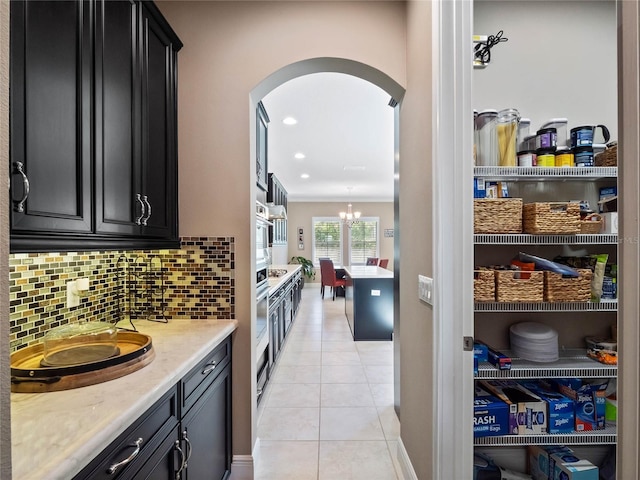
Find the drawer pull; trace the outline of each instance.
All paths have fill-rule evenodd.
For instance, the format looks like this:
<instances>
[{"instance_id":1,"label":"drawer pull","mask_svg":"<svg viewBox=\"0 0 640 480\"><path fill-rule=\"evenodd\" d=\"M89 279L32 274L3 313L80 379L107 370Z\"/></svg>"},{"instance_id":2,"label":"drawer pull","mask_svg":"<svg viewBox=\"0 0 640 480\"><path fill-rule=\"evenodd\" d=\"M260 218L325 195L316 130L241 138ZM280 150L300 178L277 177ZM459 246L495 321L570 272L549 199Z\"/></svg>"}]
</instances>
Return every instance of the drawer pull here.
<instances>
[{"instance_id":1,"label":"drawer pull","mask_svg":"<svg viewBox=\"0 0 640 480\"><path fill-rule=\"evenodd\" d=\"M111 475L115 474L119 468L123 466L128 464L135 459L140 452L141 446L143 442L143 438L138 438L133 444L129 446L133 447L137 447L135 449L128 457L121 461L112 465L107 469L107 474Z\"/></svg>"},{"instance_id":2,"label":"drawer pull","mask_svg":"<svg viewBox=\"0 0 640 480\"><path fill-rule=\"evenodd\" d=\"M186 458L184 462L184 465L185 469L188 465L188 462L191 456L192 452L192 446L187 434L187 430L183 430L183 438L186 443L187 448L186 451Z\"/></svg>"},{"instance_id":3,"label":"drawer pull","mask_svg":"<svg viewBox=\"0 0 640 480\"><path fill-rule=\"evenodd\" d=\"M181 478L181 473L186 466L185 457L183 450L180 447L180 441L176 439L174 446L175 450L177 450L180 454L181 459L180 463L180 467L175 476L175 480L180 480Z\"/></svg>"},{"instance_id":4,"label":"drawer pull","mask_svg":"<svg viewBox=\"0 0 640 480\"><path fill-rule=\"evenodd\" d=\"M142 196L142 203L143 201L145 205L146 204L147 209L147 213L145 217L141 219L141 225L146 226L149 219L151 215L152 211L151 205L149 201L148 202L148 197L149 196L146 195Z\"/></svg>"},{"instance_id":5,"label":"drawer pull","mask_svg":"<svg viewBox=\"0 0 640 480\"><path fill-rule=\"evenodd\" d=\"M208 363L202 371L202 375L206 375L215 369L217 365L217 362L215 361L211 361L213 362Z\"/></svg>"}]
</instances>

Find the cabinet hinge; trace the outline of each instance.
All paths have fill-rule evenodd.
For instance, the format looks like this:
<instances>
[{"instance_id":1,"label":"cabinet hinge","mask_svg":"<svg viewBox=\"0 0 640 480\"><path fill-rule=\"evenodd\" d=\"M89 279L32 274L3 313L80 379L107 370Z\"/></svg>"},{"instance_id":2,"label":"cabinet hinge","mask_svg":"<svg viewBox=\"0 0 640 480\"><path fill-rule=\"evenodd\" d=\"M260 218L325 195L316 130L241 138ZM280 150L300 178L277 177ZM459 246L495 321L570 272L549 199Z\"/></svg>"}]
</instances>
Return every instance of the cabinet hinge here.
<instances>
[{"instance_id":1,"label":"cabinet hinge","mask_svg":"<svg viewBox=\"0 0 640 480\"><path fill-rule=\"evenodd\" d=\"M473 350L474 338L471 336L467 336L463 337L463 350L466 351L471 351Z\"/></svg>"}]
</instances>

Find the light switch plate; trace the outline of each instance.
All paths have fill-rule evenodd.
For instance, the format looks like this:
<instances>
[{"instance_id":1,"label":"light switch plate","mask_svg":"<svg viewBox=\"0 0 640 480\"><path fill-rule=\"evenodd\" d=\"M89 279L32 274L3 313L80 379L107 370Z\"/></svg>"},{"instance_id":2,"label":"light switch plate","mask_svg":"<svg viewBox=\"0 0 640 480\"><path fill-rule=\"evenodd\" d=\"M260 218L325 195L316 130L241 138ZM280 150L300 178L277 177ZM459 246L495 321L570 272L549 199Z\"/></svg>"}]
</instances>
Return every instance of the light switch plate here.
<instances>
[{"instance_id":1,"label":"light switch plate","mask_svg":"<svg viewBox=\"0 0 640 480\"><path fill-rule=\"evenodd\" d=\"M433 279L422 275L418 275L418 287L419 299L433 306Z\"/></svg>"}]
</instances>

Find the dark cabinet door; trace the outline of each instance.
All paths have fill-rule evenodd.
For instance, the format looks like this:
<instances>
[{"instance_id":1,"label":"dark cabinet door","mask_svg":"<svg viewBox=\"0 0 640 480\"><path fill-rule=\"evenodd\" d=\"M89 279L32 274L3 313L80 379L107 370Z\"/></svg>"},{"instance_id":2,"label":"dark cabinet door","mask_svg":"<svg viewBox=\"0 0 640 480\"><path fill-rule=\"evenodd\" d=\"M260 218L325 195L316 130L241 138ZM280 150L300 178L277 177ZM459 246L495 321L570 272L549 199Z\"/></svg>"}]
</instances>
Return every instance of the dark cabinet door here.
<instances>
[{"instance_id":1,"label":"dark cabinet door","mask_svg":"<svg viewBox=\"0 0 640 480\"><path fill-rule=\"evenodd\" d=\"M124 480L174 480L182 464L182 460L185 453L180 446L180 442L178 438L178 425L174 430L158 447L149 457L141 468L134 472L129 472Z\"/></svg>"},{"instance_id":2,"label":"dark cabinet door","mask_svg":"<svg viewBox=\"0 0 640 480\"><path fill-rule=\"evenodd\" d=\"M256 129L256 173L257 185L261 190L268 191L268 161L267 157L268 153L268 128L269 118L262 102L259 101L256 113L257 120Z\"/></svg>"},{"instance_id":3,"label":"dark cabinet door","mask_svg":"<svg viewBox=\"0 0 640 480\"><path fill-rule=\"evenodd\" d=\"M146 236L166 238L177 238L177 155L175 139L177 135L176 122L176 70L176 47L166 24L157 16L155 8L143 2L141 6L141 17L142 129L142 183L141 190L147 211L142 223L142 233Z\"/></svg>"},{"instance_id":4,"label":"dark cabinet door","mask_svg":"<svg viewBox=\"0 0 640 480\"><path fill-rule=\"evenodd\" d=\"M207 391L196 403L182 421L182 437L187 458L186 476L182 477L188 480L222 480L228 478L230 473L231 453L231 390L230 365L227 365Z\"/></svg>"},{"instance_id":5,"label":"dark cabinet door","mask_svg":"<svg viewBox=\"0 0 640 480\"><path fill-rule=\"evenodd\" d=\"M140 232L140 220L143 216L143 206L139 179L141 175L140 156L140 76L138 70L138 38L137 5L131 1L101 1L96 4L96 42L95 51L96 87L95 104L96 148L96 229L97 233L134 235Z\"/></svg>"},{"instance_id":6,"label":"dark cabinet door","mask_svg":"<svg viewBox=\"0 0 640 480\"><path fill-rule=\"evenodd\" d=\"M91 176L91 3L78 1L12 1L11 5L10 74L11 155L11 228L14 233L43 232L54 234L62 232L87 233L92 231Z\"/></svg>"}]
</instances>

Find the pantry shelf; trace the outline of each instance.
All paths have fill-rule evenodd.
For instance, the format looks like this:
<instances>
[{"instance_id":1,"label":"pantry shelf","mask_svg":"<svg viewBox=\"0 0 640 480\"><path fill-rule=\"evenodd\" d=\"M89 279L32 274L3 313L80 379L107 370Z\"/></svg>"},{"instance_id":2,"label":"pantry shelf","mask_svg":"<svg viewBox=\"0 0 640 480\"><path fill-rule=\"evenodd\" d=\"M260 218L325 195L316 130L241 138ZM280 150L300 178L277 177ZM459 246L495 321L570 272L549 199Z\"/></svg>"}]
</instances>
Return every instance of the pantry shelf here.
<instances>
[{"instance_id":1,"label":"pantry shelf","mask_svg":"<svg viewBox=\"0 0 640 480\"><path fill-rule=\"evenodd\" d=\"M559 360L548 363L533 362L512 357L512 365L510 370L500 370L488 362L480 362L478 366L478 372L475 376L476 379L502 379L506 378L521 379L560 378L570 377L591 378L611 378L617 376L617 366L599 363L586 355L586 349L568 349L561 352ZM511 356L508 350L500 350L506 355Z\"/></svg>"},{"instance_id":2,"label":"pantry shelf","mask_svg":"<svg viewBox=\"0 0 640 480\"><path fill-rule=\"evenodd\" d=\"M522 234L474 234L474 243L477 245L560 245L568 244L573 245L587 245L618 244L618 236L615 234L587 234L565 235L544 235Z\"/></svg>"},{"instance_id":3,"label":"pantry shelf","mask_svg":"<svg viewBox=\"0 0 640 480\"><path fill-rule=\"evenodd\" d=\"M535 445L548 445L557 444L568 445L615 444L617 440L617 432L615 426L609 426L602 430L583 432L575 432L564 434L528 435L513 435L480 437L474 438L474 446L512 446Z\"/></svg>"},{"instance_id":4,"label":"pantry shelf","mask_svg":"<svg viewBox=\"0 0 640 480\"><path fill-rule=\"evenodd\" d=\"M524 302L520 303L490 302L474 302L474 312L571 312L575 311L596 312L615 312L619 309L617 301L603 301L598 303L592 302L563 302L553 303L549 302L533 303L528 303Z\"/></svg>"},{"instance_id":5,"label":"pantry shelf","mask_svg":"<svg viewBox=\"0 0 640 480\"><path fill-rule=\"evenodd\" d=\"M522 167L476 166L474 169L474 176L492 181L531 181L536 180L557 181L578 180L576 181L595 180L609 178L617 178L617 167Z\"/></svg>"}]
</instances>

